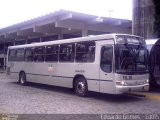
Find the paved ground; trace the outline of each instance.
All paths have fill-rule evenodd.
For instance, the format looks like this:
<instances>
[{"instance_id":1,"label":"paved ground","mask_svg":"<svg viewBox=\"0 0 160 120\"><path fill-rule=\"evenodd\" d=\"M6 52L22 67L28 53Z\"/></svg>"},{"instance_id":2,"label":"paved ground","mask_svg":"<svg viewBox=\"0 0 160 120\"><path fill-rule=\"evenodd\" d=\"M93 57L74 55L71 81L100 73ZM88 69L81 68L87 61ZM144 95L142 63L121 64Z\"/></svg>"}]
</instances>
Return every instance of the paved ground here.
<instances>
[{"instance_id":1,"label":"paved ground","mask_svg":"<svg viewBox=\"0 0 160 120\"><path fill-rule=\"evenodd\" d=\"M143 113L152 113L156 114L160 113L160 101L157 99L148 99L145 97L140 97L124 95L117 95L119 96L103 94L91 93L89 97L85 98L80 97L76 96L72 90L72 89L61 88L59 87L51 86L36 84L31 84L28 86L22 86L5 77L5 75L0 73L0 113L9 114L105 114L105 113L109 114L118 113L116 114L138 113L136 114Z\"/></svg>"}]
</instances>

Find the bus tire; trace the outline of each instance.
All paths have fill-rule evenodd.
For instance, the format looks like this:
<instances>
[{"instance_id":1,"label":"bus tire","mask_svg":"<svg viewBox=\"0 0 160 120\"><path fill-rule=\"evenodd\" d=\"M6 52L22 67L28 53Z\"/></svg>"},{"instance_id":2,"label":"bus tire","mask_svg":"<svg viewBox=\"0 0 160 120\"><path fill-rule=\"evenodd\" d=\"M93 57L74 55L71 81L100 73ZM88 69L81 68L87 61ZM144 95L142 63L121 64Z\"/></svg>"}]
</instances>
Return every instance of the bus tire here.
<instances>
[{"instance_id":1,"label":"bus tire","mask_svg":"<svg viewBox=\"0 0 160 120\"><path fill-rule=\"evenodd\" d=\"M80 77L76 79L74 86L75 92L78 96L83 97L87 96L88 94L88 85L86 80L84 79L86 78Z\"/></svg>"},{"instance_id":2,"label":"bus tire","mask_svg":"<svg viewBox=\"0 0 160 120\"><path fill-rule=\"evenodd\" d=\"M27 84L26 78L26 74L24 72L20 72L19 78L19 82L21 85L26 86Z\"/></svg>"}]
</instances>

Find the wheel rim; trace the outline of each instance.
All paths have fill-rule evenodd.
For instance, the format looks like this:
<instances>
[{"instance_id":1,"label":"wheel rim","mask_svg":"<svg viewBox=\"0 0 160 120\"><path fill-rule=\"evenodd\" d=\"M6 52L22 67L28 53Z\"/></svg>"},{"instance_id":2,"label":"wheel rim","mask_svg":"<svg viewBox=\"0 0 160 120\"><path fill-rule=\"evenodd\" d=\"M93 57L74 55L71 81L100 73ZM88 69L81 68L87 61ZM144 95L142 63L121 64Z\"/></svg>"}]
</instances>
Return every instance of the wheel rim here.
<instances>
[{"instance_id":1,"label":"wheel rim","mask_svg":"<svg viewBox=\"0 0 160 120\"><path fill-rule=\"evenodd\" d=\"M78 81L77 88L77 92L81 94L84 93L85 89L85 83L81 81L79 83Z\"/></svg>"},{"instance_id":2,"label":"wheel rim","mask_svg":"<svg viewBox=\"0 0 160 120\"><path fill-rule=\"evenodd\" d=\"M21 78L20 80L23 85L25 81L24 76L22 73Z\"/></svg>"}]
</instances>

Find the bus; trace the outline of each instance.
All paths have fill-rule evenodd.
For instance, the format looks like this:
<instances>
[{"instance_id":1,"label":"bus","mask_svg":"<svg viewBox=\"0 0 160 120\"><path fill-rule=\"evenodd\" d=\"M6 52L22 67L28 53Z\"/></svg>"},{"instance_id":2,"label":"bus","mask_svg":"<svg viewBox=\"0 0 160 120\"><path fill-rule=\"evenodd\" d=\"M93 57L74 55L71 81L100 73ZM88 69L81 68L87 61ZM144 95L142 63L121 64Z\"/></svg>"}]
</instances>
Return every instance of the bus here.
<instances>
[{"instance_id":1,"label":"bus","mask_svg":"<svg viewBox=\"0 0 160 120\"><path fill-rule=\"evenodd\" d=\"M160 39L158 38L156 39L147 39L146 42L147 47L149 54L149 72L150 74L149 73L150 83L151 87L154 87L158 85L159 87L160 83Z\"/></svg>"},{"instance_id":2,"label":"bus","mask_svg":"<svg viewBox=\"0 0 160 120\"><path fill-rule=\"evenodd\" d=\"M26 85L28 81L29 82L45 84L70 88L73 88L75 92L78 96L86 96L89 91L112 94L121 94L133 91L149 91L149 79L147 51L146 44L143 38L137 36L124 34L105 34L103 35L90 36L84 37L76 38L46 42L29 44L24 45L12 46L8 48L7 59L7 73L9 77L14 79L22 85Z\"/></svg>"}]
</instances>

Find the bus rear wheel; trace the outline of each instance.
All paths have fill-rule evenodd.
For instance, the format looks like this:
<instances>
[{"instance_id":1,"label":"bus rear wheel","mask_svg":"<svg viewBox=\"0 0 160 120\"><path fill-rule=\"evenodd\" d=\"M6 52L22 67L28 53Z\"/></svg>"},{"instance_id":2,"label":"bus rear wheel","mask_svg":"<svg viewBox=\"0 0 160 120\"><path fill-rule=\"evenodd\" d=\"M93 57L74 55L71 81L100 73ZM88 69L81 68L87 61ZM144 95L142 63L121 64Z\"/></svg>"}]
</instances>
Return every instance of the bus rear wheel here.
<instances>
[{"instance_id":1,"label":"bus rear wheel","mask_svg":"<svg viewBox=\"0 0 160 120\"><path fill-rule=\"evenodd\" d=\"M19 83L24 86L27 85L26 76L27 75L23 72L21 72L19 76Z\"/></svg>"},{"instance_id":2,"label":"bus rear wheel","mask_svg":"<svg viewBox=\"0 0 160 120\"><path fill-rule=\"evenodd\" d=\"M74 86L75 84L74 89L75 87L75 93L79 96L84 97L88 95L88 88L87 81L82 77L78 77L80 78L76 78L78 79L76 80Z\"/></svg>"}]
</instances>

